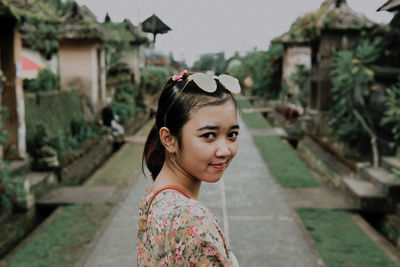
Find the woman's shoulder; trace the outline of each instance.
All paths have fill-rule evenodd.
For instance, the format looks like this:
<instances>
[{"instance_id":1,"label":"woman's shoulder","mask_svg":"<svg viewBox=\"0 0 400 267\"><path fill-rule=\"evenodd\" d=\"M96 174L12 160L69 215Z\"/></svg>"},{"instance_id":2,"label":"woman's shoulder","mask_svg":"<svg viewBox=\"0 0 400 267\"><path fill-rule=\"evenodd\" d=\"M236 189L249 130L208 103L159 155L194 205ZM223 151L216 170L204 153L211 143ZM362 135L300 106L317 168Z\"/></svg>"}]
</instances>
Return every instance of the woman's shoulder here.
<instances>
[{"instance_id":1,"label":"woman's shoulder","mask_svg":"<svg viewBox=\"0 0 400 267\"><path fill-rule=\"evenodd\" d=\"M151 209L159 214L163 217L186 217L188 216L193 219L199 219L203 217L211 217L215 219L214 215L200 202L196 200L188 198L180 193L172 189L162 192L154 198Z\"/></svg>"},{"instance_id":2,"label":"woman's shoulder","mask_svg":"<svg viewBox=\"0 0 400 267\"><path fill-rule=\"evenodd\" d=\"M169 252L176 256L172 263L182 264L182 258L192 263L204 264L206 266L232 266L229 257L229 248L214 216L202 203L196 200L186 198L178 193L174 192L170 194L179 194L173 197L184 203L177 206L173 213L169 213L169 222L166 226L166 245Z\"/></svg>"},{"instance_id":3,"label":"woman's shoulder","mask_svg":"<svg viewBox=\"0 0 400 267\"><path fill-rule=\"evenodd\" d=\"M155 236L155 242L161 239L167 256L164 260L172 263L181 264L185 259L193 263L203 263L207 265L214 263L218 266L230 266L229 253L229 248L219 227L213 214L200 202L186 197L180 193L174 190L165 190L155 196L151 205L148 221L148 229L151 229L150 233ZM153 196L150 192L149 199Z\"/></svg>"}]
</instances>

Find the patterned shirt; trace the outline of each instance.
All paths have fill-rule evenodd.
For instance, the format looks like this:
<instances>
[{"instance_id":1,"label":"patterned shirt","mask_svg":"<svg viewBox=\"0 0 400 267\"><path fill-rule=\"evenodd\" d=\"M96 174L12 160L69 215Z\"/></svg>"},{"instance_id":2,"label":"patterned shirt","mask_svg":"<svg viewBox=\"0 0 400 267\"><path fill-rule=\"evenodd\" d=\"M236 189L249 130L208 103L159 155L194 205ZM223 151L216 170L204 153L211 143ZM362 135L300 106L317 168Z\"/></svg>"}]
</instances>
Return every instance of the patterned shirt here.
<instances>
[{"instance_id":1,"label":"patterned shirt","mask_svg":"<svg viewBox=\"0 0 400 267\"><path fill-rule=\"evenodd\" d=\"M137 266L144 266L232 266L229 248L217 223L215 216L202 204L196 200L188 198L175 190L167 189L159 193L154 199L151 204L148 216L147 211L151 197L154 193L148 189L140 204L139 217L139 223L137 241Z\"/></svg>"}]
</instances>

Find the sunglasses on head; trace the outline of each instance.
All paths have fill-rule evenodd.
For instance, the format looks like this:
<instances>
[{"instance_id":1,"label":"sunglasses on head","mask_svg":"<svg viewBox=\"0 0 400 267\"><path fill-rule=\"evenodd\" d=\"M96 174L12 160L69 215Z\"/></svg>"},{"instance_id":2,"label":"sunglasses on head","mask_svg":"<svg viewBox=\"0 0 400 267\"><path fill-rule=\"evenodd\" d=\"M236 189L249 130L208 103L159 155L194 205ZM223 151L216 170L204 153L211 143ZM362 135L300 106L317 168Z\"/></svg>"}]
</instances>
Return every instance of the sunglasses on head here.
<instances>
[{"instance_id":1,"label":"sunglasses on head","mask_svg":"<svg viewBox=\"0 0 400 267\"><path fill-rule=\"evenodd\" d=\"M217 84L216 80L218 80L223 87L230 92L235 94L240 93L241 89L238 79L232 76L226 74L222 74L218 76L213 76L203 73L193 73L187 77L186 81L182 88L175 96L167 110L164 117L164 124L166 127L166 118L169 111L176 101L188 84L189 82L193 81L197 86L197 87L206 92L211 93L215 92L217 89ZM180 73L180 75L174 77L182 78L184 73Z\"/></svg>"},{"instance_id":2,"label":"sunglasses on head","mask_svg":"<svg viewBox=\"0 0 400 267\"><path fill-rule=\"evenodd\" d=\"M216 79L220 82L223 87L232 93L236 94L240 92L241 88L238 79L229 75L225 74L222 74L218 76L213 76L203 73L194 73L189 76L188 76L187 80L185 84L182 88L182 92L183 90L190 81L192 81L201 89L206 92L211 93L215 92L217 88L217 86Z\"/></svg>"}]
</instances>

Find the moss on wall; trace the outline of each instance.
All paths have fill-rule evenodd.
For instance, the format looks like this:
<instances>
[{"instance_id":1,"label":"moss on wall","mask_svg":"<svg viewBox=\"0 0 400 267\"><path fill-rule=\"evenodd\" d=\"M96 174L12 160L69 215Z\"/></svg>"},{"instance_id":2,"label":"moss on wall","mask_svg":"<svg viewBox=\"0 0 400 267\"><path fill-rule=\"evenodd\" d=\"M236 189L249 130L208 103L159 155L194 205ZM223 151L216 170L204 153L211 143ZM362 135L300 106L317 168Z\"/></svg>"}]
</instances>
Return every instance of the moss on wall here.
<instances>
[{"instance_id":1,"label":"moss on wall","mask_svg":"<svg viewBox=\"0 0 400 267\"><path fill-rule=\"evenodd\" d=\"M44 125L46 127L49 137L57 137L61 129L62 133L70 133L70 126L72 121L83 120L83 110L81 97L78 94L77 90L72 90L70 91L40 92L41 93L25 93L25 107L26 135L28 141L33 136L36 130L36 126L40 124Z\"/></svg>"}]
</instances>

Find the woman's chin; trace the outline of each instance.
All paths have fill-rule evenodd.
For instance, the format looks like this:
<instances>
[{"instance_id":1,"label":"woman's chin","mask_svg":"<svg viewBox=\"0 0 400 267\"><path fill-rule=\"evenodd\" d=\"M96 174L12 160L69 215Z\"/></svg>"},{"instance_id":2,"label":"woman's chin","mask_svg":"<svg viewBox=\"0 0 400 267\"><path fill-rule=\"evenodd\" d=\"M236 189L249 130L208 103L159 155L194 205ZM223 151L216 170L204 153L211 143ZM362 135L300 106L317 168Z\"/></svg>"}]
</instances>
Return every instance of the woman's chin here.
<instances>
[{"instance_id":1,"label":"woman's chin","mask_svg":"<svg viewBox=\"0 0 400 267\"><path fill-rule=\"evenodd\" d=\"M210 175L206 177L203 179L201 180L204 182L211 183L215 183L219 181L222 177L223 175L223 171L222 173Z\"/></svg>"}]
</instances>

